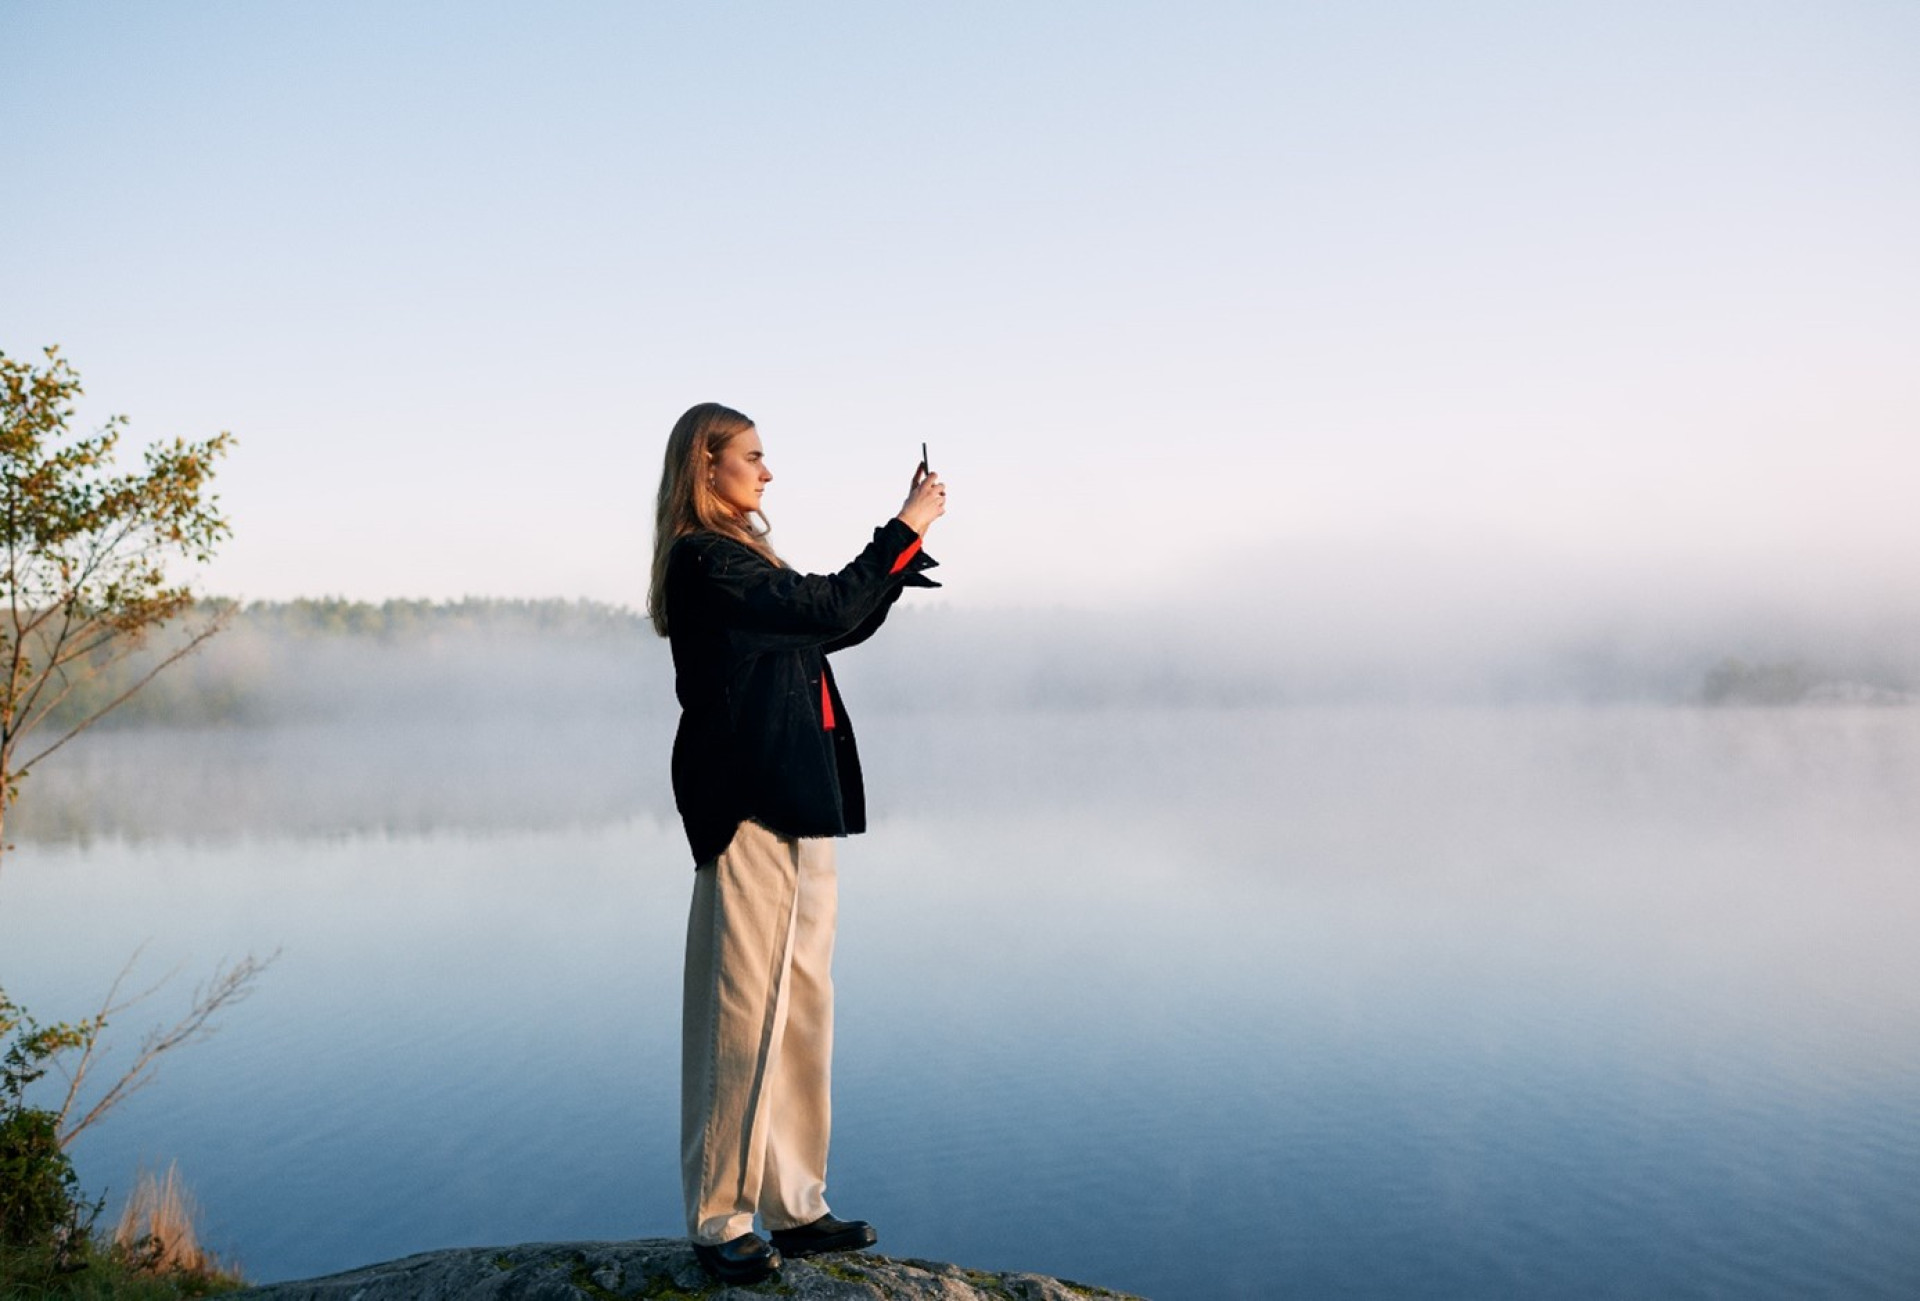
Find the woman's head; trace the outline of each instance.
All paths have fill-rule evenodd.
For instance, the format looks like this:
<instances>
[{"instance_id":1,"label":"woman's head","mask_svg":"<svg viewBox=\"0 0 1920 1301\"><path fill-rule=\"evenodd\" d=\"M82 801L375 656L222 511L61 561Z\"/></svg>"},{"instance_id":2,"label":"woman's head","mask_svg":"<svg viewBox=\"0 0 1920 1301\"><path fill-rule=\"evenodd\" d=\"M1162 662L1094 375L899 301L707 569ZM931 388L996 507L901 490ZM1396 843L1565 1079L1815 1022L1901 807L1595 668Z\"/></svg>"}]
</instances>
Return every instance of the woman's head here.
<instances>
[{"instance_id":1,"label":"woman's head","mask_svg":"<svg viewBox=\"0 0 1920 1301\"><path fill-rule=\"evenodd\" d=\"M710 458L707 485L721 506L744 520L761 513L761 496L773 476L766 466L761 441L756 429L750 425L730 438Z\"/></svg>"},{"instance_id":2,"label":"woman's head","mask_svg":"<svg viewBox=\"0 0 1920 1301\"><path fill-rule=\"evenodd\" d=\"M693 406L678 419L668 438L656 507L656 524L648 612L658 632L665 636L664 582L667 556L674 542L690 533L708 531L732 537L774 558L763 539L768 529L758 501L771 474L766 471L759 437L752 421L742 413L714 402Z\"/></svg>"}]
</instances>

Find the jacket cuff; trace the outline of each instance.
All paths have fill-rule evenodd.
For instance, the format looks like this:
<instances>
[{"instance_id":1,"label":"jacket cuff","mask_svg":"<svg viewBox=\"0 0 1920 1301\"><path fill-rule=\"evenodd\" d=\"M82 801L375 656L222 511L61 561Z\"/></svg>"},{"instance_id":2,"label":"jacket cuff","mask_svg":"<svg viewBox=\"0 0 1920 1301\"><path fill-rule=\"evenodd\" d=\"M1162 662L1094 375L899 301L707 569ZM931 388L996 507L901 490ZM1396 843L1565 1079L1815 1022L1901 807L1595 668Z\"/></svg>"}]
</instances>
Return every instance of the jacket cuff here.
<instances>
[{"instance_id":1,"label":"jacket cuff","mask_svg":"<svg viewBox=\"0 0 1920 1301\"><path fill-rule=\"evenodd\" d=\"M890 576L898 578L903 586L938 588L941 584L925 576L923 571L937 566L938 562L924 551L920 535L896 516L876 531L876 540L884 543L891 551Z\"/></svg>"}]
</instances>

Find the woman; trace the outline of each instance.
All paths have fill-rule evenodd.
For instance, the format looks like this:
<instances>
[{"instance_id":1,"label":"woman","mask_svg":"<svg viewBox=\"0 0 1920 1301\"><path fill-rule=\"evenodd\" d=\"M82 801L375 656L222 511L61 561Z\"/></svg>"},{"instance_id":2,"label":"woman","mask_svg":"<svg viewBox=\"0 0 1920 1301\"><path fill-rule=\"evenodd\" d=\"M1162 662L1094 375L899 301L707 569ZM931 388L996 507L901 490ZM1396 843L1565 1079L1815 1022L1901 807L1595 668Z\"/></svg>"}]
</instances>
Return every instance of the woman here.
<instances>
[{"instance_id":1,"label":"woman","mask_svg":"<svg viewBox=\"0 0 1920 1301\"><path fill-rule=\"evenodd\" d=\"M939 586L922 573L936 563L920 549L926 529L945 511L945 487L922 463L903 508L835 575L802 575L787 567L768 545L761 499L771 476L756 427L738 412L711 402L687 410L670 434L658 498L649 615L671 645L681 717L671 761L675 796L697 870L687 943L683 1015L682 1175L690 1238L703 1265L725 1282L758 1282L791 1257L864 1248L878 1240L869 1224L833 1218L824 1199L832 1030L831 962L837 901L832 838L865 830L864 794L854 736L825 656L872 636L905 586ZM771 1234L771 1245L752 1231L756 1211Z\"/></svg>"}]
</instances>

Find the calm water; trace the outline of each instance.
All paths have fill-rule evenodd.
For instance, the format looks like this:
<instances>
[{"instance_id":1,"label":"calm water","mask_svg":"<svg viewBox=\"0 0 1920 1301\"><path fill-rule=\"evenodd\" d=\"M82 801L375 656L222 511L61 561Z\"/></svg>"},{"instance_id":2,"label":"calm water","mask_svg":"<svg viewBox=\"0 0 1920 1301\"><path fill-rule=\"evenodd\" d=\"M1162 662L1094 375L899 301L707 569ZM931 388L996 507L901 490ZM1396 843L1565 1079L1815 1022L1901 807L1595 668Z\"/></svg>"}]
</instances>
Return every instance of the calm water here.
<instances>
[{"instance_id":1,"label":"calm water","mask_svg":"<svg viewBox=\"0 0 1920 1301\"><path fill-rule=\"evenodd\" d=\"M1914 1297L1920 1280L1920 711L1281 711L861 717L879 825L842 847L835 1209L876 1220L885 1252L1063 1274L1168 1300L1227 1297ZM676 1234L677 996L689 866L665 797L663 720L521 729L89 737L31 783L0 888L0 977L42 1018L81 1015L134 946L146 941L143 974L185 973L121 1030L130 1044L223 955L284 948L256 996L78 1146L85 1184L117 1196L138 1166L176 1159L204 1205L208 1239L262 1281L310 1275L443 1245Z\"/></svg>"}]
</instances>

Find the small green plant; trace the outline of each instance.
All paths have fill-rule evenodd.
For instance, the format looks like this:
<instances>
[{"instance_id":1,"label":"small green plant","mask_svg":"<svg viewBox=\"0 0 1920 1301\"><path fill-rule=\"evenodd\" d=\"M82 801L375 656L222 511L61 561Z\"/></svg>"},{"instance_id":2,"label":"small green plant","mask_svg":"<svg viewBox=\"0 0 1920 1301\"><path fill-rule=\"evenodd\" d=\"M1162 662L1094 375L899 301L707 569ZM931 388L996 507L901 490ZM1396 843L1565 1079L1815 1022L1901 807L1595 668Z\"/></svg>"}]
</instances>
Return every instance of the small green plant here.
<instances>
[{"instance_id":1,"label":"small green plant","mask_svg":"<svg viewBox=\"0 0 1920 1301\"><path fill-rule=\"evenodd\" d=\"M0 990L0 1033L8 1042L0 1061L0 1282L15 1288L44 1287L84 1266L98 1204L87 1203L80 1195L77 1179L60 1138L59 1113L26 1105L26 1088L44 1075L52 1059L83 1042L86 1028L64 1025L41 1026Z\"/></svg>"}]
</instances>

